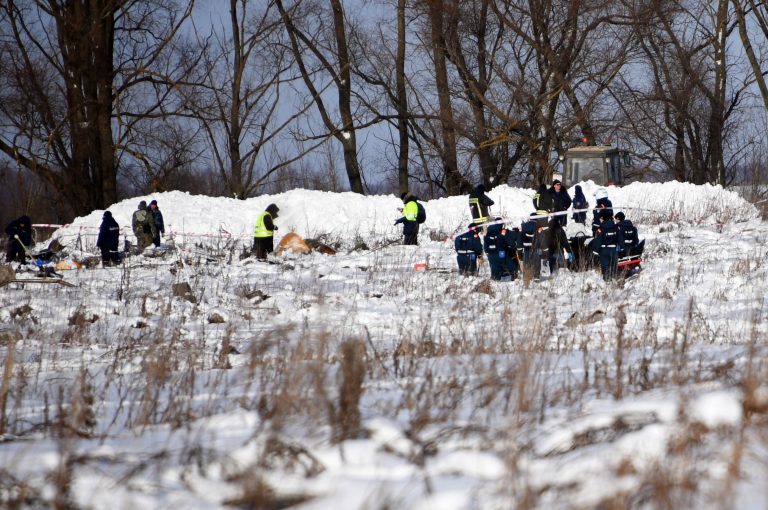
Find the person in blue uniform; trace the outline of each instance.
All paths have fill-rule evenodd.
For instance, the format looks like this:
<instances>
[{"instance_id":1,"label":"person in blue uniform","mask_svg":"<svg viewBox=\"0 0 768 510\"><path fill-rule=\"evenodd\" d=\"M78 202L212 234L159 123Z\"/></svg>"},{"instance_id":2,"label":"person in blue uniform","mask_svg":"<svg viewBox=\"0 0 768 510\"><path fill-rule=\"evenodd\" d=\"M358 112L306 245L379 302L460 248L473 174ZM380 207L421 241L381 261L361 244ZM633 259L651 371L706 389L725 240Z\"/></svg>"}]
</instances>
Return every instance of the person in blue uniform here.
<instances>
[{"instance_id":1,"label":"person in blue uniform","mask_svg":"<svg viewBox=\"0 0 768 510\"><path fill-rule=\"evenodd\" d=\"M517 247L516 237L512 236L510 231L501 224L495 224L487 227L486 233L484 239L484 250L488 257L488 260L491 271L491 279L498 280L510 281L516 279L518 271L516 255Z\"/></svg>"},{"instance_id":2,"label":"person in blue uniform","mask_svg":"<svg viewBox=\"0 0 768 510\"><path fill-rule=\"evenodd\" d=\"M477 259L483 255L483 246L474 222L468 225L468 231L456 237L454 241L454 245L457 255L457 261L460 275L475 275L477 272Z\"/></svg>"},{"instance_id":3,"label":"person in blue uniform","mask_svg":"<svg viewBox=\"0 0 768 510\"><path fill-rule=\"evenodd\" d=\"M623 236L613 221L613 214L609 211L603 211L600 216L600 224L595 241L595 245L598 249L599 260L602 276L605 281L610 281L616 278L618 274L618 256L624 241Z\"/></svg>"},{"instance_id":4,"label":"person in blue uniform","mask_svg":"<svg viewBox=\"0 0 768 510\"><path fill-rule=\"evenodd\" d=\"M617 228L621 233L624 241L621 248L620 256L625 256L629 254L631 249L635 248L639 243L639 235L637 229L630 220L626 219L624 212L617 212L614 217Z\"/></svg>"}]
</instances>

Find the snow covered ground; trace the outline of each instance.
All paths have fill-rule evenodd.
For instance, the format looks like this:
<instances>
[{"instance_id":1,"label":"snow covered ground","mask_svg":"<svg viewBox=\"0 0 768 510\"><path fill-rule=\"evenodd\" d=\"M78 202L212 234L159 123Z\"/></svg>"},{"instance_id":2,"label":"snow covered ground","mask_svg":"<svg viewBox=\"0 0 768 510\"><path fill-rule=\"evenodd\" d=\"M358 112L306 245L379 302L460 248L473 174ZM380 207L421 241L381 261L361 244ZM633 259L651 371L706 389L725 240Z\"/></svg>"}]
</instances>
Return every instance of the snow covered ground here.
<instances>
[{"instance_id":1,"label":"snow covered ground","mask_svg":"<svg viewBox=\"0 0 768 510\"><path fill-rule=\"evenodd\" d=\"M125 228L140 199L157 199L168 231L163 249L127 258L124 266L61 271L75 287L13 283L0 290L0 507L152 508L453 509L562 508L768 508L768 297L768 228L754 207L722 188L670 182L609 188L609 197L637 226L647 245L641 274L623 283L605 284L598 273L561 271L543 282L490 282L486 266L476 278L457 275L451 237L470 223L465 196L428 201L418 247L400 246L399 198L299 190L242 201L169 192L124 201L109 208ZM336 256L285 254L264 264L246 256L256 216L272 201L280 207L279 235L292 231L338 248ZM70 260L92 256L103 211L96 211L55 232ZM490 191L494 213L517 224L531 212L532 191L501 186ZM190 299L172 296L172 284L187 282L193 290ZM591 204L594 184L581 185Z\"/></svg>"}]
</instances>

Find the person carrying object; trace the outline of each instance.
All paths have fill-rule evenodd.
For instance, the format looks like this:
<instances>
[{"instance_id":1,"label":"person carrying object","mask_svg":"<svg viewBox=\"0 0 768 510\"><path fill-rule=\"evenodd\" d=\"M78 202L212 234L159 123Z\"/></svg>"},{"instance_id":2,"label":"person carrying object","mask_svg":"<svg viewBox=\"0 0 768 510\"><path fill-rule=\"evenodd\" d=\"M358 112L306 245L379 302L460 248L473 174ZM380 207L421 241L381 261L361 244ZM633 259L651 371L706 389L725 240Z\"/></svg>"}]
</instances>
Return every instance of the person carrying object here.
<instances>
[{"instance_id":1,"label":"person carrying object","mask_svg":"<svg viewBox=\"0 0 768 510\"><path fill-rule=\"evenodd\" d=\"M279 207L274 203L268 205L266 209L257 218L254 233L253 247L252 249L258 259L263 261L267 259L267 254L274 252L274 233L279 228L274 224L274 220L278 218Z\"/></svg>"},{"instance_id":2,"label":"person carrying object","mask_svg":"<svg viewBox=\"0 0 768 510\"><path fill-rule=\"evenodd\" d=\"M478 266L477 259L483 255L483 246L478 233L475 223L470 223L468 227L468 231L456 237L454 241L454 245L457 255L457 261L459 269L459 274L464 276L477 274L477 268Z\"/></svg>"},{"instance_id":3,"label":"person carrying object","mask_svg":"<svg viewBox=\"0 0 768 510\"><path fill-rule=\"evenodd\" d=\"M31 220L29 216L25 214L9 223L4 231L9 237L6 256L6 262L10 263L14 261L25 262L27 250L33 245L33 233Z\"/></svg>"}]
</instances>

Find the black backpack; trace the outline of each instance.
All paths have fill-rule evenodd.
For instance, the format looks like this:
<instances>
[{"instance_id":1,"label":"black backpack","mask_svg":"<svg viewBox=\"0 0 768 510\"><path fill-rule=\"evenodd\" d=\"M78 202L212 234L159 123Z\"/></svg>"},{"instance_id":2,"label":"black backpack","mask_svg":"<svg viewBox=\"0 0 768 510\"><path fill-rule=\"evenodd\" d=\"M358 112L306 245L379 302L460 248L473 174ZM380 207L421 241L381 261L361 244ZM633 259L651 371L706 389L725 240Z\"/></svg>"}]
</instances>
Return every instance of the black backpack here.
<instances>
[{"instance_id":1,"label":"black backpack","mask_svg":"<svg viewBox=\"0 0 768 510\"><path fill-rule=\"evenodd\" d=\"M426 220L426 212L422 204L418 202L417 203L418 210L416 218L417 223L421 224L425 222Z\"/></svg>"}]
</instances>

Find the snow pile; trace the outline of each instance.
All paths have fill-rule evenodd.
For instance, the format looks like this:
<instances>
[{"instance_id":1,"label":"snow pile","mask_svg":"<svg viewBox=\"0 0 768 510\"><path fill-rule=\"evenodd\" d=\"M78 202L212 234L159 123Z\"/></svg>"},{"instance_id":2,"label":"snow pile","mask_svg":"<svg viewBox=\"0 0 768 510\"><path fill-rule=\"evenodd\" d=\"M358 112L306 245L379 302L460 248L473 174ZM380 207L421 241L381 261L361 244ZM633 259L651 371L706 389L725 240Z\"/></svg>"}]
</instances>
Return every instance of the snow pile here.
<instances>
[{"instance_id":1,"label":"snow pile","mask_svg":"<svg viewBox=\"0 0 768 510\"><path fill-rule=\"evenodd\" d=\"M355 238L398 237L402 227L392 225L394 220L401 216L402 201L396 196L365 196L349 192L337 193L297 189L279 194L242 200L196 195L175 191L128 199L109 207L126 236L133 239L130 229L132 215L141 200L156 199L165 219L166 234L185 239L234 237L245 240L251 238L257 216L272 202L281 209L276 223L281 235L293 230L305 239L323 235L345 242L352 242ZM697 186L686 183L670 182L666 183L634 183L624 187L611 187L607 190L615 208L626 211L628 219L647 218L699 224L717 224L727 221L742 221L759 217L758 210L734 192L712 185ZM424 201L428 219L422 227L449 234L463 228L471 221L465 195ZM491 213L508 219L513 224L522 222L533 211L532 200L534 191L501 185L487 192L495 202ZM75 219L71 224L56 231L53 236L64 244L78 236L93 236L97 234L103 211L95 211L88 215ZM595 204L593 193L599 187L590 182L580 184L591 205Z\"/></svg>"}]
</instances>

